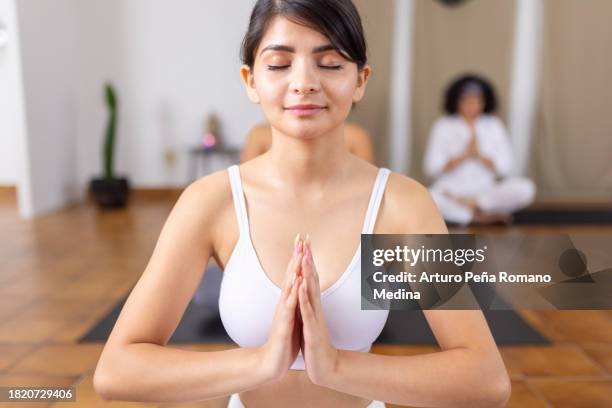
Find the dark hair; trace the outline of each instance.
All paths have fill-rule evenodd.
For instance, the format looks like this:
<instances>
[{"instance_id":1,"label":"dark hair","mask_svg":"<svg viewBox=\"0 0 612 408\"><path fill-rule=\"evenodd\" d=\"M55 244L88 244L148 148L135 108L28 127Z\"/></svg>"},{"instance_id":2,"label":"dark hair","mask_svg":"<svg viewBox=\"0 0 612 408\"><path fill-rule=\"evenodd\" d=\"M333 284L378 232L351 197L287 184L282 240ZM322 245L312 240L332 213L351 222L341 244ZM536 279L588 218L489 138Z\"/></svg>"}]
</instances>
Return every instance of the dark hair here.
<instances>
[{"instance_id":1,"label":"dark hair","mask_svg":"<svg viewBox=\"0 0 612 408\"><path fill-rule=\"evenodd\" d=\"M444 111L452 116L458 112L458 102L464 91L467 86L478 86L482 91L484 102L484 107L483 112L489 114L494 113L497 107L497 101L494 90L490 82L484 78L474 74L466 74L452 81L446 92L444 106Z\"/></svg>"},{"instance_id":2,"label":"dark hair","mask_svg":"<svg viewBox=\"0 0 612 408\"><path fill-rule=\"evenodd\" d=\"M309 27L319 32L328 38L333 46L348 60L357 64L360 71L367 62L366 49L366 42L360 17L358 12L351 0L258 0L252 11L247 32L244 37L241 48L241 61L252 69L255 59L255 54L267 27L272 18L276 16L282 16L297 24Z\"/></svg>"}]
</instances>

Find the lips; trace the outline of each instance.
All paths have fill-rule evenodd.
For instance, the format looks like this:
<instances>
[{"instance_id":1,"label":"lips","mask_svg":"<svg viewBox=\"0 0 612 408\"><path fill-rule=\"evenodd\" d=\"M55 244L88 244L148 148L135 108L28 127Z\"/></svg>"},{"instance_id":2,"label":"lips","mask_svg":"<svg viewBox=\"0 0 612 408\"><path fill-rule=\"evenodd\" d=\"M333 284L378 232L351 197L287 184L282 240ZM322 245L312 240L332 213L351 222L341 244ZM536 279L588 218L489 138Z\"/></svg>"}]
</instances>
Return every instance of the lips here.
<instances>
[{"instance_id":1,"label":"lips","mask_svg":"<svg viewBox=\"0 0 612 408\"><path fill-rule=\"evenodd\" d=\"M320 105L310 104L299 104L301 105L296 105L286 108L289 112L299 117L308 116L314 115L326 109L326 107Z\"/></svg>"},{"instance_id":2,"label":"lips","mask_svg":"<svg viewBox=\"0 0 612 408\"><path fill-rule=\"evenodd\" d=\"M291 110L298 109L302 110L307 109L311 109L324 108L324 107L320 105L310 104L299 104L301 105L296 105L286 108Z\"/></svg>"}]
</instances>

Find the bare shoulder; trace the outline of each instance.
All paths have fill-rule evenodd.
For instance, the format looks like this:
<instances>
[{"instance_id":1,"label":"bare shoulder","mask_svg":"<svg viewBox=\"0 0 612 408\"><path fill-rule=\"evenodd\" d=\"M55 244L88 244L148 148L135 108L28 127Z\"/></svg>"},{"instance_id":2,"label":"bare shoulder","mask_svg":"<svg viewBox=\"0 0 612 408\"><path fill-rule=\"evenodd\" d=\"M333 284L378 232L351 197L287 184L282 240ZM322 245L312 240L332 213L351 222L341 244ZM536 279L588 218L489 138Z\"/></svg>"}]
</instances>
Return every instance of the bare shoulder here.
<instances>
[{"instance_id":1,"label":"bare shoulder","mask_svg":"<svg viewBox=\"0 0 612 408\"><path fill-rule=\"evenodd\" d=\"M198 179L186 187L171 212L179 214L183 220L183 230L187 228L194 230L194 234L200 242L200 246L205 248L210 255L216 258L217 249L223 244L223 232L227 227L227 223L233 216L233 201L228 169L222 169L209 174ZM170 216L169 220L178 218Z\"/></svg>"},{"instance_id":2,"label":"bare shoulder","mask_svg":"<svg viewBox=\"0 0 612 408\"><path fill-rule=\"evenodd\" d=\"M445 223L430 193L426 187L412 178L396 172L390 173L383 199L382 215L384 219L385 230L379 232L392 234L413 233L418 234L422 233L443 234L448 233Z\"/></svg>"},{"instance_id":3,"label":"bare shoulder","mask_svg":"<svg viewBox=\"0 0 612 408\"><path fill-rule=\"evenodd\" d=\"M179 200L184 200L189 206L193 206L196 211L204 216L213 214L219 209L226 205L229 198L231 201L231 188L229 180L229 174L227 169L222 169L202 177L193 182L185 188Z\"/></svg>"}]
</instances>

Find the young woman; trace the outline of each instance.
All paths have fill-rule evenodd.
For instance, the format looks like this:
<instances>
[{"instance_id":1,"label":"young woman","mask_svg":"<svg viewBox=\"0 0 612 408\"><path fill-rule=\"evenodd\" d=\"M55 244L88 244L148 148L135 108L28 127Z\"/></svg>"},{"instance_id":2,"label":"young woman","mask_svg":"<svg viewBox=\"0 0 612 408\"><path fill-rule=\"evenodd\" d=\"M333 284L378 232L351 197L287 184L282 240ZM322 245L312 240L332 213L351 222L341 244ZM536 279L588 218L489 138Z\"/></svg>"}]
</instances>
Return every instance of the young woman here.
<instances>
[{"instance_id":1,"label":"young woman","mask_svg":"<svg viewBox=\"0 0 612 408\"><path fill-rule=\"evenodd\" d=\"M507 400L510 388L506 369L481 311L424 311L442 351L418 356L390 356L367 353L383 327L389 311L360 310L360 233L448 233L428 190L408 177L377 168L349 153L344 140L344 125L352 104L362 99L371 70L367 64L365 42L359 15L350 0L261 0L256 3L243 45L241 74L250 101L260 104L272 128L273 143L269 151L250 161L197 180L184 191L165 224L148 265L128 299L104 349L94 376L95 389L106 399L146 401L192 401L230 396L230 407L381 407L386 402L415 406L499 407ZM240 347L222 351L196 352L166 347L192 295L211 256L225 269L219 305L225 328Z\"/></svg>"},{"instance_id":2,"label":"young woman","mask_svg":"<svg viewBox=\"0 0 612 408\"><path fill-rule=\"evenodd\" d=\"M447 221L463 225L472 223L511 222L512 213L532 204L535 195L535 184L527 178L510 176L513 164L513 154L509 139L503 124L495 114L497 104L494 90L487 80L475 75L465 75L453 81L446 92L444 107L446 114L437 120L432 129L424 161L424 170L427 175L435 180L430 189L433 198Z\"/></svg>"}]
</instances>

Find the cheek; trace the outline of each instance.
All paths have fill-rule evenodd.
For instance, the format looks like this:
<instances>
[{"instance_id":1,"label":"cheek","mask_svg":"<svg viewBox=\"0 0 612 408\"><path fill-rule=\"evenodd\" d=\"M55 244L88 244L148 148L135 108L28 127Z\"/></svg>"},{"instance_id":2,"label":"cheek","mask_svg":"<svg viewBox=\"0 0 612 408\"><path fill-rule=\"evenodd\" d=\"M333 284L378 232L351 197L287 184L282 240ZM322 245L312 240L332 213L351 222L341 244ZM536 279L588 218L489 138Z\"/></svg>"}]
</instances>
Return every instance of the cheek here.
<instances>
[{"instance_id":1,"label":"cheek","mask_svg":"<svg viewBox=\"0 0 612 408\"><path fill-rule=\"evenodd\" d=\"M337 105L342 106L346 105L351 106L356 87L355 82L351 81L331 81L326 85L327 96Z\"/></svg>"},{"instance_id":2,"label":"cheek","mask_svg":"<svg viewBox=\"0 0 612 408\"><path fill-rule=\"evenodd\" d=\"M259 86L257 86L257 90L263 104L277 103L282 100L283 93L278 84L263 83Z\"/></svg>"},{"instance_id":3,"label":"cheek","mask_svg":"<svg viewBox=\"0 0 612 408\"><path fill-rule=\"evenodd\" d=\"M260 98L262 104L273 103L278 103L278 101L282 101L286 87L284 81L278 77L272 78L266 72L259 74L255 73L255 87Z\"/></svg>"}]
</instances>

